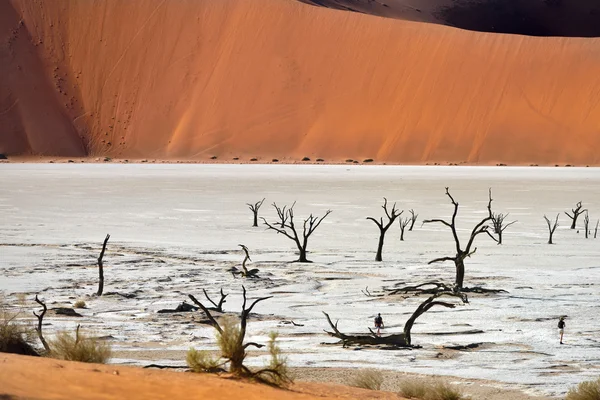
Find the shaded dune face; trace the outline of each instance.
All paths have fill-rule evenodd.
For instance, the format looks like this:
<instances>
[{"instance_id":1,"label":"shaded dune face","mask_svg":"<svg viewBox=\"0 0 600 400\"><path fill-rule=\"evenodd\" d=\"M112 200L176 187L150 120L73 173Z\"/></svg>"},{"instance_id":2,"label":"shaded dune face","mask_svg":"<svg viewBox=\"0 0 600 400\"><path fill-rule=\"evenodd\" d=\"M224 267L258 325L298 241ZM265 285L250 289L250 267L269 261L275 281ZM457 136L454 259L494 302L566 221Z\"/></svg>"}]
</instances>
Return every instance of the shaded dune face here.
<instances>
[{"instance_id":1,"label":"shaded dune face","mask_svg":"<svg viewBox=\"0 0 600 400\"><path fill-rule=\"evenodd\" d=\"M472 32L429 23L421 23L312 6L293 0L149 0L47 1L15 0L0 2L0 89L0 153L55 155L104 155L124 158L205 159L215 156L220 160L281 159L322 158L329 161L373 159L380 162L407 163L444 162L546 164L599 164L600 156L600 39L545 38ZM410 19L429 18L442 0L427 0L427 8L406 10ZM389 8L405 0L390 0Z\"/></svg>"},{"instance_id":2,"label":"shaded dune face","mask_svg":"<svg viewBox=\"0 0 600 400\"><path fill-rule=\"evenodd\" d=\"M420 1L408 0L298 0L309 4L381 16L439 23L465 29L477 31L538 36L588 37L600 37L600 2L593 0L424 0Z\"/></svg>"}]
</instances>

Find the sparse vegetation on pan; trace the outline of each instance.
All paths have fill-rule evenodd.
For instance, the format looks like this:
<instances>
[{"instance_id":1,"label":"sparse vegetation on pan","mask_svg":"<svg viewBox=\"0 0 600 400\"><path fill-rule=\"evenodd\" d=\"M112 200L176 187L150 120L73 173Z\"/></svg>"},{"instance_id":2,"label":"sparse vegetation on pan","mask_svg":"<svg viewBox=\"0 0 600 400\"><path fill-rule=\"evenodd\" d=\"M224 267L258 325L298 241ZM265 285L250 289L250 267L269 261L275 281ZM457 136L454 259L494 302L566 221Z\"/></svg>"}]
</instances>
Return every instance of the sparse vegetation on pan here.
<instances>
[{"instance_id":1,"label":"sparse vegetation on pan","mask_svg":"<svg viewBox=\"0 0 600 400\"><path fill-rule=\"evenodd\" d=\"M400 393L401 395L410 399L435 400L467 400L468 398L463 395L461 391L444 382L429 383L424 381L414 380L408 380L401 383L400 388Z\"/></svg>"},{"instance_id":2,"label":"sparse vegetation on pan","mask_svg":"<svg viewBox=\"0 0 600 400\"><path fill-rule=\"evenodd\" d=\"M380 371L369 369L364 370L359 370L354 376L349 386L372 390L380 390L384 379Z\"/></svg>"},{"instance_id":3,"label":"sparse vegetation on pan","mask_svg":"<svg viewBox=\"0 0 600 400\"><path fill-rule=\"evenodd\" d=\"M111 353L111 348L109 344L96 338L90 337L85 334L80 332L78 326L74 335L72 333L65 331L58 332L54 340L50 340L51 357L71 361L75 361L91 363L105 363L110 359Z\"/></svg>"},{"instance_id":4,"label":"sparse vegetation on pan","mask_svg":"<svg viewBox=\"0 0 600 400\"><path fill-rule=\"evenodd\" d=\"M600 376L597 380L587 381L582 382L575 388L570 389L566 396L566 400L600 400Z\"/></svg>"}]
</instances>

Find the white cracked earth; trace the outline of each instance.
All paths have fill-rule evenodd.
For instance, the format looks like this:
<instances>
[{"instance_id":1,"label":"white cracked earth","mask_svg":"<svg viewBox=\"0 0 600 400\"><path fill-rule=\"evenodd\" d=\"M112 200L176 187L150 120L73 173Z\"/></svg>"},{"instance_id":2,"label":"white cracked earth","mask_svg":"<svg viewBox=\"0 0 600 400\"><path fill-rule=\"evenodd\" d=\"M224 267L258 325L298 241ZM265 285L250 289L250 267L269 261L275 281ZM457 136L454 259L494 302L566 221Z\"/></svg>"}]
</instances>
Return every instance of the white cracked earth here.
<instances>
[{"instance_id":1,"label":"white cracked earth","mask_svg":"<svg viewBox=\"0 0 600 400\"><path fill-rule=\"evenodd\" d=\"M559 397L580 381L597 378L600 373L600 238L593 239L596 222L600 217L600 170L594 168L378 166L334 165L65 164L4 164L0 166L0 292L13 307L25 296L24 314L38 307L31 300L38 293L51 307L70 306L79 298L87 303L79 318L48 314L43 327L48 338L60 329L74 329L77 323L110 341L115 351L114 363L145 365L151 363L182 365L187 348L216 349L213 328L199 323L202 313L157 314L158 309L174 308L192 294L202 300L202 288L216 299L221 288L228 294L225 311L239 313L242 283L251 297L274 296L256 306L248 327L249 340L267 343L269 331L280 332L280 344L292 367L364 367L492 380L500 387L518 388L532 394ZM328 312L344 333L366 333L378 311L386 322L385 334L398 333L424 296L365 296L363 289L377 295L399 283L416 284L434 279L452 283L454 272L452 263L428 264L434 258L453 255L454 243L450 230L441 224L420 224L425 218L450 218L453 208L444 192L446 185L460 205L457 221L461 241L466 241L473 226L486 215L488 188L492 187L494 212L510 213L507 221L517 220L505 232L502 246L481 234L476 240L477 253L466 260L465 286L505 289L508 293L469 296L470 303L452 309L434 308L419 318L412 331L413 343L424 347L412 350L383 350L323 344L337 342L323 331L329 328L322 312ZM309 239L309 264L292 263L297 257L293 241L262 226L254 229L248 205L265 197L260 216L275 222L276 214L271 204L295 205L296 224L311 213L320 217L329 209L334 210ZM387 233L382 262L374 262L379 229L365 217L383 217L383 196L407 213L412 208L420 217L402 242L397 222ZM115 295L94 297L97 286L96 260L106 233L111 235L105 258L105 291L137 295L130 299ZM244 255L237 244L246 244L261 280L234 278L228 269L240 265ZM589 211L591 237L585 239L582 214L576 230L569 229L570 221L565 214L580 200ZM552 218L560 214L553 245L547 244L548 229L542 215ZM568 315L564 346L559 344L557 324L560 315ZM252 350L249 365L261 365L266 358L264 352ZM476 343L478 347L463 352L448 348Z\"/></svg>"}]
</instances>

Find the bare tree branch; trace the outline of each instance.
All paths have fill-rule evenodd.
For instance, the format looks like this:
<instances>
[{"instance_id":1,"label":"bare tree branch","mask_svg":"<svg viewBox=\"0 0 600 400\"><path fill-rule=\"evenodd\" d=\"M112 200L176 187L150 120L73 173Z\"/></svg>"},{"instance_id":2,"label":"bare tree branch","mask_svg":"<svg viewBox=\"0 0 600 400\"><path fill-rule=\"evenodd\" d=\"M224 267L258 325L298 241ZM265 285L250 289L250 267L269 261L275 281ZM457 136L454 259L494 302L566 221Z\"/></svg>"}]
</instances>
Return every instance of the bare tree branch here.
<instances>
[{"instance_id":1,"label":"bare tree branch","mask_svg":"<svg viewBox=\"0 0 600 400\"><path fill-rule=\"evenodd\" d=\"M99 284L98 289L96 294L97 296L101 296L103 292L104 282L103 259L107 244L110 237L109 233L108 235L107 233L105 240L104 240L102 249L97 261L98 265L99 277Z\"/></svg>"},{"instance_id":2,"label":"bare tree branch","mask_svg":"<svg viewBox=\"0 0 600 400\"><path fill-rule=\"evenodd\" d=\"M36 331L41 342L47 354L51 352L50 348L48 344L43 336L42 329L42 325L44 316L47 311L47 307L45 303L43 301L39 300L37 295L36 294L35 301L43 307L43 309L40 314L33 312L34 316L36 316L38 320L38 324L36 330Z\"/></svg>"}]
</instances>

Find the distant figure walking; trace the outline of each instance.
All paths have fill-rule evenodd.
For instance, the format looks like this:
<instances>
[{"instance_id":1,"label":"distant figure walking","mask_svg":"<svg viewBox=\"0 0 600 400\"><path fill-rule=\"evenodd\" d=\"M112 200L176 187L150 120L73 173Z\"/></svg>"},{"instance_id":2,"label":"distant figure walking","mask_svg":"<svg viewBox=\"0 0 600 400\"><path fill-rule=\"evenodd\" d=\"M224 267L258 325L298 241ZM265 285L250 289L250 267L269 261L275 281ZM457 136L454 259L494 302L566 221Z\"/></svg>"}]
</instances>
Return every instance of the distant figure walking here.
<instances>
[{"instance_id":1,"label":"distant figure walking","mask_svg":"<svg viewBox=\"0 0 600 400\"><path fill-rule=\"evenodd\" d=\"M383 320L380 313L378 313L377 317L375 317L374 321L374 325L377 329L377 336L381 336L380 330L384 328L384 325Z\"/></svg>"},{"instance_id":2,"label":"distant figure walking","mask_svg":"<svg viewBox=\"0 0 600 400\"><path fill-rule=\"evenodd\" d=\"M558 324L559 331L560 335L560 344L563 344L563 341L564 329L566 325L564 319L566 318L564 317L560 317Z\"/></svg>"}]
</instances>

